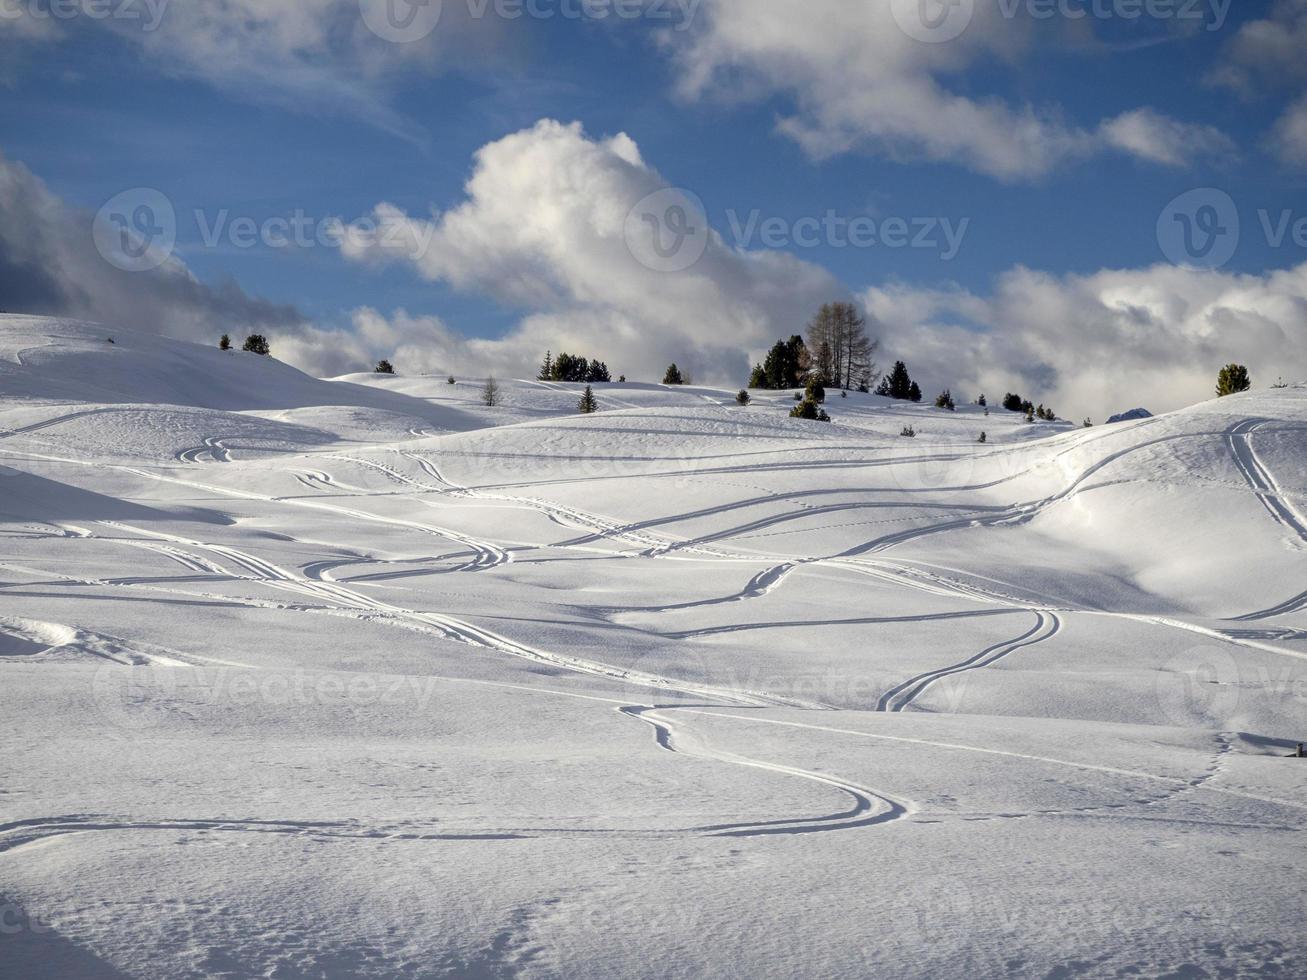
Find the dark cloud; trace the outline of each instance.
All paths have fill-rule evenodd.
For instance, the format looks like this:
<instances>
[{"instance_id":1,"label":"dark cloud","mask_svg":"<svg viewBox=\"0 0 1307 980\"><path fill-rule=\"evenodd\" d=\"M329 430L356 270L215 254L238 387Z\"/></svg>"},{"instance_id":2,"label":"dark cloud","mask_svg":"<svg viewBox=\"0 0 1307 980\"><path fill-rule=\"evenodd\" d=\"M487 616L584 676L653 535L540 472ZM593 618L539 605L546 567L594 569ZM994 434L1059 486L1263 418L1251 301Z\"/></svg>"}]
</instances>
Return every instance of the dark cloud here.
<instances>
[{"instance_id":1,"label":"dark cloud","mask_svg":"<svg viewBox=\"0 0 1307 980\"><path fill-rule=\"evenodd\" d=\"M65 205L27 168L0 155L0 308L11 313L25 313L91 320L187 339L209 339L223 332L298 333L309 327L307 318L294 307L249 296L235 281L212 286L198 281L178 259L146 272L128 272L111 265L97 250L92 233L94 215Z\"/></svg>"}]
</instances>

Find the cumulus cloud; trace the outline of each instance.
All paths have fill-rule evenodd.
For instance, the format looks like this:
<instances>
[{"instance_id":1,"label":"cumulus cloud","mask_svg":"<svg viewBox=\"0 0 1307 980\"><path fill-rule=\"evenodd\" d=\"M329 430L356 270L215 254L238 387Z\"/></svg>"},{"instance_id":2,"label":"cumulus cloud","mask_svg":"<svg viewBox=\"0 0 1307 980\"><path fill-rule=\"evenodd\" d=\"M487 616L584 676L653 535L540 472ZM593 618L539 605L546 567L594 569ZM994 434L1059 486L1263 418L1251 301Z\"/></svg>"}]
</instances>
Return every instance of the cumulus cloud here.
<instances>
[{"instance_id":1,"label":"cumulus cloud","mask_svg":"<svg viewBox=\"0 0 1307 980\"><path fill-rule=\"evenodd\" d=\"M242 330L276 333L303 330L307 321L296 309L251 297L234 283L209 286L196 279L181 261L173 259L148 272L126 272L108 263L94 245L92 215L69 207L26 168L0 155L0 307L7 311L94 320L181 338L212 340L221 333Z\"/></svg>"},{"instance_id":2,"label":"cumulus cloud","mask_svg":"<svg viewBox=\"0 0 1307 980\"><path fill-rule=\"evenodd\" d=\"M747 372L748 358L801 327L817 304L844 292L826 271L780 252L751 252L728 247L716 233L707 234L702 256L688 268L673 272L635 258L628 218L638 203L668 188L665 180L642 160L638 147L627 135L591 140L578 125L545 120L529 129L506 137L479 150L463 203L443 214L412 218L390 205L379 205L373 219L385 232L378 236L347 235L341 250L350 258L362 262L403 262L425 278L491 297L529 313L505 339L476 350L477 357L495 357L511 371L529 371L547 348L564 348L606 360L614 370L647 377L673 360L704 378L737 379ZM637 219L634 232L641 235L646 227Z\"/></svg>"},{"instance_id":3,"label":"cumulus cloud","mask_svg":"<svg viewBox=\"0 0 1307 980\"><path fill-rule=\"evenodd\" d=\"M90 319L208 342L223 331L269 333L280 358L324 377L354 372L385 356L407 371L530 376L544 349L565 349L606 360L614 372L651 381L673 359L704 382L738 386L751 364L776 339L801 330L821 301L856 295L822 269L780 252L738 250L704 225L701 258L676 272L661 269L631 243L631 209L637 202L681 200L626 135L592 140L579 126L544 121L481 149L463 201L447 212L413 218L386 204L377 208L378 233L348 235L340 247L352 262L403 263L418 275L522 309L521 319L504 337L469 337L435 316L360 307L340 330L312 324L296 310L249 296L234 284L206 286L176 258L149 272L127 273L107 263L94 246L91 215L69 208L22 166L0 157L0 308ZM1247 364L1259 382L1307 377L1307 268L1306 264L1258 276L1167 266L1061 276L1019 267L1001 275L987 293L896 284L870 286L859 295L885 360L904 359L927 388L996 395L1012 389L1052 405L1065 416L1099 416L1141 403L1157 412L1210 398L1215 369L1233 359Z\"/></svg>"},{"instance_id":4,"label":"cumulus cloud","mask_svg":"<svg viewBox=\"0 0 1307 980\"><path fill-rule=\"evenodd\" d=\"M680 273L655 272L633 259L622 234L630 205L667 186L627 136L590 140L578 126L546 121L483 148L463 202L448 212L415 219L385 204L378 208L377 224L398 229L388 244L363 238L345 248L356 261L405 263L422 276L523 307L531 312L502 340L466 340L438 321L366 311L355 316L355 327L381 346L411 341L404 359L431 369L465 363L467 371L531 372L545 348L574 350L600 357L634 377L648 377L670 360L690 364L700 380L728 385L741 383L749 362L776 338L800 331L818 303L850 292L819 268L783 254L734 250L713 234L701 261ZM1210 398L1215 369L1233 359L1247 363L1257 377L1307 376L1307 264L1295 269L1255 276L1165 266L1062 277L1018 267L1001 276L988 296L956 288L924 289L901 285L873 286L859 295L881 340L884 359L904 358L929 386L1001 394L1010 388L1047 401L1065 414L1101 416L1144 401L1156 412Z\"/></svg>"},{"instance_id":5,"label":"cumulus cloud","mask_svg":"<svg viewBox=\"0 0 1307 980\"><path fill-rule=\"evenodd\" d=\"M793 99L793 111L779 119L779 130L794 139L815 159L856 149L898 159L922 159L957 163L1008 181L1040 176L1067 162L1112 149L1170 165L1185 162L1176 141L1198 135L1208 151L1215 145L1215 131L1178 124L1153 111L1128 114L1104 125L1082 126L1066 121L1058 107L1010 103L995 94L963 94L950 81L975 64L1015 61L1032 42L1035 26L1028 18L1007 18L994 0L978 0L965 32L944 44L924 42L903 28L904 12L918 9L910 2L851 3L846 0L705 0L692 32L666 32L664 41L680 68L679 91L690 99L730 92L734 98L785 95Z\"/></svg>"},{"instance_id":6,"label":"cumulus cloud","mask_svg":"<svg viewBox=\"0 0 1307 980\"><path fill-rule=\"evenodd\" d=\"M1057 276L1018 267L1000 277L991 295L981 296L962 290L921 290L901 285L870 288L860 298L881 326L887 355L906 360L930 385L998 396L1011 389L1054 406L1063 416L1102 415L1143 404L1154 412L1171 410L1212 397L1216 369L1232 360L1247 364L1259 384L1307 377L1307 263L1294 268L1255 276L1161 265L1137 270L1107 270L1088 276Z\"/></svg>"}]
</instances>

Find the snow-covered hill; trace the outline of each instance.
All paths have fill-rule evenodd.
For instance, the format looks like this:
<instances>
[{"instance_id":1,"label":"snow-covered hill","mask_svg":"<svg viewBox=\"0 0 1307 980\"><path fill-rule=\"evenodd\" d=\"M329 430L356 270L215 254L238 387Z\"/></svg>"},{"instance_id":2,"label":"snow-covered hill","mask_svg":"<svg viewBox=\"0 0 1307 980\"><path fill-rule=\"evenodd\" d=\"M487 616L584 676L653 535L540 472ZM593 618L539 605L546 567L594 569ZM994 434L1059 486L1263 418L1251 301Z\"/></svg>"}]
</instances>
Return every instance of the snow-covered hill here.
<instances>
[{"instance_id":1,"label":"snow-covered hill","mask_svg":"<svg viewBox=\"0 0 1307 980\"><path fill-rule=\"evenodd\" d=\"M953 412L855 394L828 400L833 424L788 419L792 393L760 393L743 409L730 391L637 384L597 385L601 414L578 416L579 386L502 379L502 404L482 406L479 379L361 375L321 382L268 359L102 329L94 325L0 317L0 694L6 751L0 782L0 904L20 927L0 937L0 974L91 976L850 976L1297 975L1307 768L1286 756L1307 733L1307 387L1257 392L1091 430L966 405Z\"/></svg>"}]
</instances>

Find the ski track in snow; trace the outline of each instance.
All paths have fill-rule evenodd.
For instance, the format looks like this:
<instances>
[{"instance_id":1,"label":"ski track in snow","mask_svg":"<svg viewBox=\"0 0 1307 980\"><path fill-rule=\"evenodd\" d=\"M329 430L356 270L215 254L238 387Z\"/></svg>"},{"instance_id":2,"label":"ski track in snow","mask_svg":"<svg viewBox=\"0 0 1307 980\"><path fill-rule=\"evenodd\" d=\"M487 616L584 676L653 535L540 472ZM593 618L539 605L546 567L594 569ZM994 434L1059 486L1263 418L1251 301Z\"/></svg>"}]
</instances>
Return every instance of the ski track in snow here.
<instances>
[{"instance_id":1,"label":"ski track in snow","mask_svg":"<svg viewBox=\"0 0 1307 980\"><path fill-rule=\"evenodd\" d=\"M1252 444L1252 436L1259 430L1270 424L1270 420L1253 419L1244 421L1233 427L1226 435L1226 441L1237 467L1273 519L1303 542L1307 542L1307 521L1295 511L1291 503L1261 462Z\"/></svg>"},{"instance_id":2,"label":"ski track in snow","mask_svg":"<svg viewBox=\"0 0 1307 980\"><path fill-rule=\"evenodd\" d=\"M991 666L1019 650L1032 646L1050 639L1060 631L1062 624L1058 616L1050 612L1037 611L1037 623L1016 639L998 643L955 665L921 674L886 692L878 702L877 710L884 712L900 712L906 709L932 685L943 678Z\"/></svg>"},{"instance_id":3,"label":"ski track in snow","mask_svg":"<svg viewBox=\"0 0 1307 980\"><path fill-rule=\"evenodd\" d=\"M536 650L452 617L415 611L379 601L333 582L330 569L373 560L361 557L314 562L300 576L245 551L107 521L102 526L144 537L114 539L126 545L150 549L201 575L249 580L345 610L427 626L451 639L553 666L741 705L825 707L681 682ZM946 677L988 667L1020 650L1053 638L1063 625L1056 614L968 584L935 578L911 582L904 566L858 558L865 553L879 553L915 538L979 524L1025 522L1074 493L1089 477L1128 454L1174 437L1167 437L1104 456L1062 491L1037 502L1004 508L969 509L966 516L892 534L826 559L792 559L758 572L738 594L644 610L668 611L766 596L803 565L824 563L934 592L1004 605L1004 609L909 617L866 618L847 622L892 622L1032 612L1037 623L1017 638L996 644L957 664L915 676L884 693L877 707L882 712L902 712L932 685ZM670 752L755 768L819 783L842 792L854 802L851 809L837 814L695 828L718 837L805 833L870 826L901 819L912 812L906 803L835 777L714 750L686 734L666 713L686 706L622 705L616 710L653 728L656 746ZM446 480L426 456L404 451L435 483L422 483L376 461L341 455L327 457L375 470L406 490L523 506L594 535L642 547L646 557L660 557L683 549L715 559L760 560L760 556L709 551L701 546L798 517L860 507L893 507L892 503L837 504L771 516L694 540L675 541L649 534L642 525L629 525L532 498L469 489ZM1233 429L1226 436L1240 470L1275 519L1306 541L1307 531L1256 456L1248 437L1265 422L1251 421ZM471 547L476 555L468 570L495 568L511 559L508 551L451 531L332 505L308 504L361 520L377 521L445 537ZM272 823L263 832L377 837L333 826ZM193 463L206 453L214 462L230 462L230 453L217 438L205 438L203 446L177 454L180 462ZM296 477L313 490L366 492L319 471ZM291 504L297 501L226 490L121 467L127 472L225 494ZM678 638L809 623L759 623L664 634ZM185 821L159 824L160 829L233 829L240 821ZM72 820L43 826L43 830L60 834L119 826ZM3 433L0 437L32 432L109 409L74 413ZM31 841L8 837L29 832L17 826L0 826L0 852ZM1307 605L1307 593L1269 611L1242 619L1264 618ZM704 711L714 716L832 731L837 729ZM997 751L1001 754L1091 769L1101 768ZM441 834L391 835L403 839L451 839ZM454 839L506 839L520 834L458 836ZM1215 772L1186 786L1206 789ZM1148 774L1103 769L1142 778L1169 779ZM679 515L653 523L673 523L696 515ZM197 551L206 552L234 566L235 570ZM964 746L947 746L964 750L987 751Z\"/></svg>"},{"instance_id":4,"label":"ski track in snow","mask_svg":"<svg viewBox=\"0 0 1307 980\"><path fill-rule=\"evenodd\" d=\"M207 456L212 462L223 463L229 463L233 460L230 451L219 438L207 437L202 440L201 446L179 451L174 458L181 463L199 463L201 458Z\"/></svg>"},{"instance_id":5,"label":"ski track in snow","mask_svg":"<svg viewBox=\"0 0 1307 980\"><path fill-rule=\"evenodd\" d=\"M872 826L900 819L911 812L909 804L834 776L762 761L715 749L706 743L682 746L689 739L678 733L678 725L663 713L667 708L640 706L624 706L618 709L622 714L639 719L652 727L656 745L665 751L752 768L806 780L834 788L850 797L855 805L849 810L829 815L774 820L761 823L739 823L707 826L696 829L710 836L725 837L748 837L804 834Z\"/></svg>"},{"instance_id":6,"label":"ski track in snow","mask_svg":"<svg viewBox=\"0 0 1307 980\"><path fill-rule=\"evenodd\" d=\"M1301 541L1307 542L1307 521L1298 513L1259 458L1253 445L1252 438L1255 433L1270 424L1270 420L1252 419L1240 423L1227 432L1226 442L1236 466L1272 518ZM1273 607L1233 618L1238 622L1254 622L1290 614L1307 608L1307 592L1303 592Z\"/></svg>"}]
</instances>

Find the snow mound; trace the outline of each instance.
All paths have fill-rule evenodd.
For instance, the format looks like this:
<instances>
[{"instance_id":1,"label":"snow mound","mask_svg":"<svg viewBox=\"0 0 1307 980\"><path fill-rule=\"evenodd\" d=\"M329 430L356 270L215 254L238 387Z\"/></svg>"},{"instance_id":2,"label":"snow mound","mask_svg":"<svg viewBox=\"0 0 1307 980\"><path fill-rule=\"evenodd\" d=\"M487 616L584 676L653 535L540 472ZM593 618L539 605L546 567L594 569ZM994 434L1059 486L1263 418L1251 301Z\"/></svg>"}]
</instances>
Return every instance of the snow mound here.
<instances>
[{"instance_id":1,"label":"snow mound","mask_svg":"<svg viewBox=\"0 0 1307 980\"><path fill-rule=\"evenodd\" d=\"M139 404L182 406L234 412L339 406L385 412L450 432L476 427L477 421L455 410L442 410L398 392L317 379L275 359L235 350L223 352L217 348L93 323L28 316L0 315L0 393L7 397L109 404Z\"/></svg>"}]
</instances>

